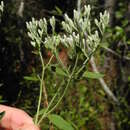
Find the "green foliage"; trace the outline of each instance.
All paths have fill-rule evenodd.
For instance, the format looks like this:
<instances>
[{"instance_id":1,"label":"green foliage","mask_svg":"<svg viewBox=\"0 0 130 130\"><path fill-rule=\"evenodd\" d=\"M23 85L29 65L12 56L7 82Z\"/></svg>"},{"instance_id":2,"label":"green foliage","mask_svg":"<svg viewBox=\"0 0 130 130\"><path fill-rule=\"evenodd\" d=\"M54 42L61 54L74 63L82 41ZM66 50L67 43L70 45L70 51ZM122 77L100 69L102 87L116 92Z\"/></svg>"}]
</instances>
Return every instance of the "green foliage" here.
<instances>
[{"instance_id":1,"label":"green foliage","mask_svg":"<svg viewBox=\"0 0 130 130\"><path fill-rule=\"evenodd\" d=\"M74 130L72 126L69 124L71 123L69 123L62 118L61 116L53 114L52 114L48 116L49 120L60 129L63 130Z\"/></svg>"},{"instance_id":2,"label":"green foliage","mask_svg":"<svg viewBox=\"0 0 130 130\"><path fill-rule=\"evenodd\" d=\"M122 99L121 97L120 103L121 101L121 105L120 108L116 107L115 108L116 111L114 113L115 119L116 119L118 123L117 124L117 128L118 126L119 130L125 129L129 129L130 127L130 118L129 114L130 112L130 108L128 104L123 97Z\"/></svg>"},{"instance_id":3,"label":"green foliage","mask_svg":"<svg viewBox=\"0 0 130 130\"><path fill-rule=\"evenodd\" d=\"M83 77L94 79L98 79L103 77L105 75L98 73L97 73L86 71L83 75Z\"/></svg>"},{"instance_id":4,"label":"green foliage","mask_svg":"<svg viewBox=\"0 0 130 130\"><path fill-rule=\"evenodd\" d=\"M24 75L24 79L30 81L36 81L34 82L39 81L38 77L25 76Z\"/></svg>"}]
</instances>

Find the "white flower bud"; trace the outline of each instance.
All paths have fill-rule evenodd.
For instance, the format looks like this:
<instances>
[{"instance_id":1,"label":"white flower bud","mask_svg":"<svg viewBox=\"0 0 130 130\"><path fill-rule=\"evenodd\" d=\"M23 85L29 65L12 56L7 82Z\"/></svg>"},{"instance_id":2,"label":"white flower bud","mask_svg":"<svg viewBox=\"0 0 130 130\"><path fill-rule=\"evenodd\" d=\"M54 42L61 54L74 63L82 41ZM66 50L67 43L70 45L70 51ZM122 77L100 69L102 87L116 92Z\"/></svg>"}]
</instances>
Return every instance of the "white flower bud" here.
<instances>
[{"instance_id":1,"label":"white flower bud","mask_svg":"<svg viewBox=\"0 0 130 130\"><path fill-rule=\"evenodd\" d=\"M78 21L80 18L80 13L78 11L74 10L74 20Z\"/></svg>"},{"instance_id":2,"label":"white flower bud","mask_svg":"<svg viewBox=\"0 0 130 130\"><path fill-rule=\"evenodd\" d=\"M94 21L97 26L99 26L99 23L97 19L94 20Z\"/></svg>"},{"instance_id":3,"label":"white flower bud","mask_svg":"<svg viewBox=\"0 0 130 130\"><path fill-rule=\"evenodd\" d=\"M0 12L3 12L4 5L3 1L1 1L0 8Z\"/></svg>"},{"instance_id":4,"label":"white flower bud","mask_svg":"<svg viewBox=\"0 0 130 130\"><path fill-rule=\"evenodd\" d=\"M34 48L36 45L37 44L33 41L31 41L31 44Z\"/></svg>"},{"instance_id":5,"label":"white flower bud","mask_svg":"<svg viewBox=\"0 0 130 130\"><path fill-rule=\"evenodd\" d=\"M42 37L43 31L40 29L38 29L38 34L39 32L40 37Z\"/></svg>"},{"instance_id":6,"label":"white flower bud","mask_svg":"<svg viewBox=\"0 0 130 130\"><path fill-rule=\"evenodd\" d=\"M55 27L55 17L53 15L52 18L50 20L50 24L52 28L52 29L54 33Z\"/></svg>"}]
</instances>

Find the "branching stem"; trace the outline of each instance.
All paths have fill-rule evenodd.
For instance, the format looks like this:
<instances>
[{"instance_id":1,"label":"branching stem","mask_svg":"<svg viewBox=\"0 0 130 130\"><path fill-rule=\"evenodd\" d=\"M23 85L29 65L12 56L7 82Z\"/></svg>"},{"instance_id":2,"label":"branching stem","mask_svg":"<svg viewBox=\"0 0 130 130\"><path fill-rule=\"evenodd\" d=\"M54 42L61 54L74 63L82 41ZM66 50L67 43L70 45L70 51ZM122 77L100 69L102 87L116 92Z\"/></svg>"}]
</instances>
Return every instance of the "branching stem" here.
<instances>
[{"instance_id":1,"label":"branching stem","mask_svg":"<svg viewBox=\"0 0 130 130\"><path fill-rule=\"evenodd\" d=\"M56 58L63 69L66 73L68 76L69 74L69 73L65 66L58 55L57 51L55 51L55 54Z\"/></svg>"},{"instance_id":2,"label":"branching stem","mask_svg":"<svg viewBox=\"0 0 130 130\"><path fill-rule=\"evenodd\" d=\"M39 50L39 54L42 65L42 73L40 81L40 91L39 96L38 105L37 109L36 116L34 123L37 124L38 124L38 120L40 108L42 96L43 87L46 87L44 86L43 86L44 74L45 70L44 65L44 61L41 53Z\"/></svg>"},{"instance_id":3,"label":"branching stem","mask_svg":"<svg viewBox=\"0 0 130 130\"><path fill-rule=\"evenodd\" d=\"M39 119L38 124L39 125L46 116L46 114L54 101L61 88L63 83L64 83L64 79L63 81L55 94L51 100L47 108L41 118Z\"/></svg>"},{"instance_id":4,"label":"branching stem","mask_svg":"<svg viewBox=\"0 0 130 130\"><path fill-rule=\"evenodd\" d=\"M62 95L56 104L50 111L46 113L46 116L50 114L51 112L55 110L55 109L59 104L65 95L67 91L69 86L74 74L75 70L77 66L78 60L78 55L77 55L74 67L71 74L69 78L66 86L64 91Z\"/></svg>"}]
</instances>

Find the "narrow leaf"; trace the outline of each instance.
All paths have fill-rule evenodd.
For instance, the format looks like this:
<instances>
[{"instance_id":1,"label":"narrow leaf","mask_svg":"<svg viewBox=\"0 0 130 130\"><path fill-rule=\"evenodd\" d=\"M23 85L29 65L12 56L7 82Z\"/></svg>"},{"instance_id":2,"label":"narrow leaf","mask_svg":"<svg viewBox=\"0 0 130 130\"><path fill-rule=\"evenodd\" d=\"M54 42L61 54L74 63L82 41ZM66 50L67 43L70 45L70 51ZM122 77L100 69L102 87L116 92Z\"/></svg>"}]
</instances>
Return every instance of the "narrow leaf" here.
<instances>
[{"instance_id":1,"label":"narrow leaf","mask_svg":"<svg viewBox=\"0 0 130 130\"><path fill-rule=\"evenodd\" d=\"M100 73L92 72L86 71L85 73L84 71L83 77L88 78L94 79L98 79L104 77L104 75Z\"/></svg>"},{"instance_id":2,"label":"narrow leaf","mask_svg":"<svg viewBox=\"0 0 130 130\"><path fill-rule=\"evenodd\" d=\"M58 7L56 6L55 8L58 14L61 15L63 14L62 10Z\"/></svg>"},{"instance_id":3,"label":"narrow leaf","mask_svg":"<svg viewBox=\"0 0 130 130\"><path fill-rule=\"evenodd\" d=\"M74 130L74 129L71 125L71 124L66 121L60 116L55 114L52 114L48 116L49 120L58 128L62 130Z\"/></svg>"},{"instance_id":4,"label":"narrow leaf","mask_svg":"<svg viewBox=\"0 0 130 130\"><path fill-rule=\"evenodd\" d=\"M130 76L128 76L128 81L130 81Z\"/></svg>"},{"instance_id":5,"label":"narrow leaf","mask_svg":"<svg viewBox=\"0 0 130 130\"><path fill-rule=\"evenodd\" d=\"M38 81L39 79L37 77L25 76L24 77L25 80L34 81Z\"/></svg>"},{"instance_id":6,"label":"narrow leaf","mask_svg":"<svg viewBox=\"0 0 130 130\"><path fill-rule=\"evenodd\" d=\"M67 76L66 74L61 68L57 67L56 68L56 72L58 75Z\"/></svg>"}]
</instances>

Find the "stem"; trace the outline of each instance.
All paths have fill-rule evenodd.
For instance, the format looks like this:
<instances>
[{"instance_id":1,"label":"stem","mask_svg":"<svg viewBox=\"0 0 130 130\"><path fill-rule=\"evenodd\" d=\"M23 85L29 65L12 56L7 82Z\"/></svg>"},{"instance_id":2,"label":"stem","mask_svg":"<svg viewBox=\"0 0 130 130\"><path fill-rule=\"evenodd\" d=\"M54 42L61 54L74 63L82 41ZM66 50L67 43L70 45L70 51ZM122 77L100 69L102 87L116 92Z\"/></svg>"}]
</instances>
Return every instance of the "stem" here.
<instances>
[{"instance_id":1,"label":"stem","mask_svg":"<svg viewBox=\"0 0 130 130\"><path fill-rule=\"evenodd\" d=\"M51 62L54 56L53 53L49 60L47 64L46 63L45 68L47 68Z\"/></svg>"},{"instance_id":2,"label":"stem","mask_svg":"<svg viewBox=\"0 0 130 130\"><path fill-rule=\"evenodd\" d=\"M109 88L105 82L103 78L99 78L99 81L103 89L106 93L108 96L112 98L114 102L119 103L119 101L118 100ZM94 72L99 73L98 69L97 68L96 64L94 60L94 59L93 55L90 60L91 65Z\"/></svg>"},{"instance_id":3,"label":"stem","mask_svg":"<svg viewBox=\"0 0 130 130\"><path fill-rule=\"evenodd\" d=\"M82 67L76 72L76 76L77 75L83 70L86 65L86 64L91 58L98 48L99 44L94 51L90 53L88 57L86 55L86 60L84 61Z\"/></svg>"},{"instance_id":4,"label":"stem","mask_svg":"<svg viewBox=\"0 0 130 130\"><path fill-rule=\"evenodd\" d=\"M84 62L82 66L76 73L77 76L84 68L89 59L88 57Z\"/></svg>"},{"instance_id":5,"label":"stem","mask_svg":"<svg viewBox=\"0 0 130 130\"><path fill-rule=\"evenodd\" d=\"M63 81L55 94L51 100L47 108L42 116L39 120L38 125L39 125L46 116L46 114L49 109L54 101L54 100L56 97L61 88L64 81L63 79Z\"/></svg>"},{"instance_id":6,"label":"stem","mask_svg":"<svg viewBox=\"0 0 130 130\"><path fill-rule=\"evenodd\" d=\"M44 79L43 82L43 89L44 101L44 106L47 107L48 107L48 98L46 89Z\"/></svg>"},{"instance_id":7,"label":"stem","mask_svg":"<svg viewBox=\"0 0 130 130\"><path fill-rule=\"evenodd\" d=\"M40 91L39 96L38 105L37 109L36 116L34 123L37 124L38 123L38 119L40 108L41 103L42 93L43 82L45 69L44 67L44 63L41 52L39 50L39 54L42 65L42 73L40 83Z\"/></svg>"},{"instance_id":8,"label":"stem","mask_svg":"<svg viewBox=\"0 0 130 130\"><path fill-rule=\"evenodd\" d=\"M51 112L55 110L55 109L59 104L65 95L68 89L70 83L74 74L75 70L77 66L78 60L78 55L77 55L74 67L71 74L69 78L66 86L64 91L62 95L58 101L55 105L50 111L46 113L46 116L51 113Z\"/></svg>"},{"instance_id":9,"label":"stem","mask_svg":"<svg viewBox=\"0 0 130 130\"><path fill-rule=\"evenodd\" d=\"M130 60L130 57L124 56L123 57L119 54L113 50L104 46L101 45L99 45L107 51L111 53L121 59L122 58L124 58L126 60Z\"/></svg>"},{"instance_id":10,"label":"stem","mask_svg":"<svg viewBox=\"0 0 130 130\"><path fill-rule=\"evenodd\" d=\"M61 66L65 72L69 75L69 72L68 71L59 57L57 51L55 49L55 54L56 58Z\"/></svg>"},{"instance_id":11,"label":"stem","mask_svg":"<svg viewBox=\"0 0 130 130\"><path fill-rule=\"evenodd\" d=\"M45 100L44 104L46 108L47 106L48 108L48 98L45 85L44 78L44 74L46 67L44 64L44 62L41 52L39 53L42 64L43 70L42 76L41 80L43 89L43 93ZM47 65L47 67L50 63L53 57L53 54L49 61Z\"/></svg>"}]
</instances>

